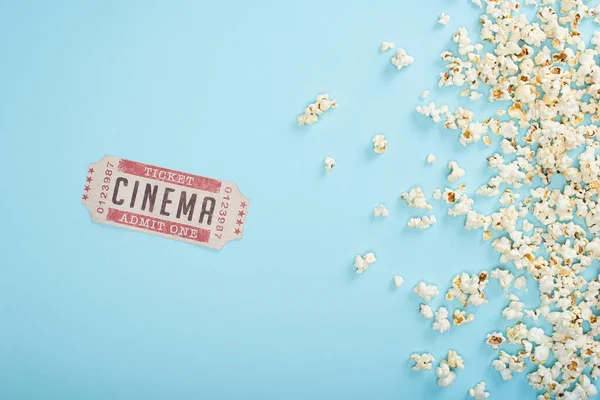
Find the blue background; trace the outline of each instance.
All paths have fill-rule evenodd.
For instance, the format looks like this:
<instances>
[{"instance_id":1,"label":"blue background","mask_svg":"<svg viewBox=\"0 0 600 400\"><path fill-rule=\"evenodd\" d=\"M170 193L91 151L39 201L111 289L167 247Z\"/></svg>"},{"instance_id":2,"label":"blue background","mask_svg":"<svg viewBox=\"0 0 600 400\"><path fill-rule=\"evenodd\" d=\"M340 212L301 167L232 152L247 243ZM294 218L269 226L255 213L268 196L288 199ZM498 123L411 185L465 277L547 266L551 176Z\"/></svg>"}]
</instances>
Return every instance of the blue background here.
<instances>
[{"instance_id":1,"label":"blue background","mask_svg":"<svg viewBox=\"0 0 600 400\"><path fill-rule=\"evenodd\" d=\"M463 219L447 217L445 204L435 202L439 223L425 232L407 229L408 218L424 214L399 202L399 194L419 184L429 197L435 188L446 186L447 162L456 159L468 171L463 181L473 190L489 176L484 157L495 151L482 145L461 148L455 132L445 131L414 112L422 89L432 89L431 101L467 104L477 112L496 110L484 100L472 105L453 90L437 90L437 75L443 67L438 53L450 47L455 28L465 25L476 40L480 10L468 1L337 1L324 2L74 1L2 1L0 8L0 121L2 182L0 236L0 399L463 399L468 388L485 379L493 398L534 398L522 374L505 383L490 365L497 353L484 344L485 334L508 325L499 314L507 302L495 281L488 286L489 304L475 309L476 321L440 336L418 313L419 299L411 289L420 280L439 285L444 294L455 272L476 272L498 266L498 257L476 231L463 231ZM107 154L235 182L252 201L243 240L229 243L221 252L94 223L80 201L88 165ZM438 388L434 371L411 372L408 358L412 352L432 352L439 362L450 347L464 356L467 365L451 388ZM321 92L329 92L341 105L312 126L296 127L296 117ZM416 58L414 65L399 72L390 63L391 52L379 53L381 40L393 41ZM353 256L373 250L379 260L363 275L354 274ZM371 137L379 132L387 136L389 150L380 157L372 152ZM384 202L392 214L387 220L373 220L372 208ZM326 176L322 159L333 156L339 164ZM441 11L452 16L447 28L435 24ZM392 286L393 274L401 274L407 282L398 290ZM476 209L489 211L493 202L477 198ZM529 307L536 305L534 290L523 296ZM439 157L435 165L424 163L430 151ZM441 295L431 303L441 305Z\"/></svg>"}]
</instances>

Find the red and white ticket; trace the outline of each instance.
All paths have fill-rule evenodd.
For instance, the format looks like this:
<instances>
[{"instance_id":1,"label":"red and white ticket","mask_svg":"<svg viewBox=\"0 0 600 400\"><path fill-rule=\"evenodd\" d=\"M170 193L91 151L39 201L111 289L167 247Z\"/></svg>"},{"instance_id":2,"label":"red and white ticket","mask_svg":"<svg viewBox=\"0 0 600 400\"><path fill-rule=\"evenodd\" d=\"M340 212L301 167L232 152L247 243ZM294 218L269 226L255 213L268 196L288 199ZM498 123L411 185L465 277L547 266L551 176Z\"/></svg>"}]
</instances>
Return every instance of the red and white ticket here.
<instances>
[{"instance_id":1,"label":"red and white ticket","mask_svg":"<svg viewBox=\"0 0 600 400\"><path fill-rule=\"evenodd\" d=\"M156 235L220 250L229 241L242 238L249 202L239 191L237 184L123 159L107 155L98 162L89 165L82 201L90 212L93 221Z\"/></svg>"}]
</instances>

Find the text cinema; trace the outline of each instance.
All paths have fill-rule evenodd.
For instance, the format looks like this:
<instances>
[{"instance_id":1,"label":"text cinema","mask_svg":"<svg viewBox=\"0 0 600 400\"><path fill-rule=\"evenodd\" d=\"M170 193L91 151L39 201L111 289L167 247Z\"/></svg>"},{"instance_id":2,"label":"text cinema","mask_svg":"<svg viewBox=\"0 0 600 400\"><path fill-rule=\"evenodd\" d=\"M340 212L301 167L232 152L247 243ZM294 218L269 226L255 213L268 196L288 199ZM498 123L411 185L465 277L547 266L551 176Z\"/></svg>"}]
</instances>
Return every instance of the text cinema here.
<instances>
[{"instance_id":1,"label":"text cinema","mask_svg":"<svg viewBox=\"0 0 600 400\"><path fill-rule=\"evenodd\" d=\"M192 221L196 206L200 201L195 193L188 197L188 193L184 190L180 192L178 200L173 206L168 206L174 202L170 195L178 190L166 186L159 197L159 185L155 184L146 183L142 195L139 181L135 181L132 188L128 187L129 183L127 178L122 177L116 178L114 191L112 197L112 203L116 205L124 205L126 196L129 203L129 207L133 209L137 205L143 211L153 212L157 198L159 198L160 204L159 214L165 216L169 216L174 212L174 208L176 203L176 208L175 217L179 219L187 217L187 221ZM210 227L216 203L215 197L206 196L201 201L201 206L198 218L199 223L205 223ZM124 188L131 189L130 194L121 196L119 194L120 189L125 192ZM171 209L169 212L167 208Z\"/></svg>"}]
</instances>

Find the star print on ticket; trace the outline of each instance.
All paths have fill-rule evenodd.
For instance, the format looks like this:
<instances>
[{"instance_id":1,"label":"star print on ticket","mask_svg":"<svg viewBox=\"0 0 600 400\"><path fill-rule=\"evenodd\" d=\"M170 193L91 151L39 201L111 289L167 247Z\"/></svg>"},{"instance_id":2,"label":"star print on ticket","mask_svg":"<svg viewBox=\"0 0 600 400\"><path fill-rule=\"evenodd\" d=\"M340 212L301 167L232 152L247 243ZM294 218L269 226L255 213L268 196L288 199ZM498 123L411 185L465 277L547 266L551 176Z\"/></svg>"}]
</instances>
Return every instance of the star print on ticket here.
<instances>
[{"instance_id":1,"label":"star print on ticket","mask_svg":"<svg viewBox=\"0 0 600 400\"><path fill-rule=\"evenodd\" d=\"M107 155L100 161L89 165L82 197L82 202L90 211L93 221L173 239L220 250L229 241L242 238L249 204L249 200L240 193L237 184L127 160Z\"/></svg>"}]
</instances>

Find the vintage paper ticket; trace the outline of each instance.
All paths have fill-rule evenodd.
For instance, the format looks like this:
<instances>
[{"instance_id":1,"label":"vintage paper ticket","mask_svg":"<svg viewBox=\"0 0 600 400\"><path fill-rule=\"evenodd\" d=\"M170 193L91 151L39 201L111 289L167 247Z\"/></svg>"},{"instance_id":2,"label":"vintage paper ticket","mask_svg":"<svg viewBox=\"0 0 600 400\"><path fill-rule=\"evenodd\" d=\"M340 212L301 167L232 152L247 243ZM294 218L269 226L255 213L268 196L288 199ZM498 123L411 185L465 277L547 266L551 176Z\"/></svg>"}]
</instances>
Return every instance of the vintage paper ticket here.
<instances>
[{"instance_id":1,"label":"vintage paper ticket","mask_svg":"<svg viewBox=\"0 0 600 400\"><path fill-rule=\"evenodd\" d=\"M107 155L98 162L89 165L82 201L91 213L93 221L174 239L215 249L221 249L227 242L242 238L249 200L240 193L235 183L213 179L155 166L127 160Z\"/></svg>"}]
</instances>

